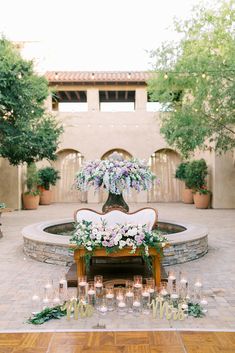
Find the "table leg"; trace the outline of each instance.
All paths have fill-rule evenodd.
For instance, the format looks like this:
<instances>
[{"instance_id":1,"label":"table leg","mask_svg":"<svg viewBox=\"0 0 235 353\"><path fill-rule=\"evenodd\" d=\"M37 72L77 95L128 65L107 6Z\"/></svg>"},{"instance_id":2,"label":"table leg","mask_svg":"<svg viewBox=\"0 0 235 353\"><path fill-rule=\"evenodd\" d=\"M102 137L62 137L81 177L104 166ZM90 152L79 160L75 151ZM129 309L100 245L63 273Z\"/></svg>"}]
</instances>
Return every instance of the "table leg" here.
<instances>
[{"instance_id":1,"label":"table leg","mask_svg":"<svg viewBox=\"0 0 235 353\"><path fill-rule=\"evenodd\" d=\"M161 269L160 256L153 256L153 264L154 276L156 285L159 289L160 286L161 280Z\"/></svg>"}]
</instances>

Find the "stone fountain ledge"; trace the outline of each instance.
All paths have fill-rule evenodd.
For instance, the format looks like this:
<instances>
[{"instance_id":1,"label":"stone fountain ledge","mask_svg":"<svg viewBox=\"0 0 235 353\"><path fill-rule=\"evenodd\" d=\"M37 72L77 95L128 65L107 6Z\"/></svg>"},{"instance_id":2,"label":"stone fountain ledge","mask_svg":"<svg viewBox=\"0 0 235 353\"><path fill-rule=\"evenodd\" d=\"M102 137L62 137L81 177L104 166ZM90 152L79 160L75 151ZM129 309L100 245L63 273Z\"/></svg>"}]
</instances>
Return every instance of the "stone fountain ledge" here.
<instances>
[{"instance_id":1,"label":"stone fountain ledge","mask_svg":"<svg viewBox=\"0 0 235 353\"><path fill-rule=\"evenodd\" d=\"M73 254L69 250L69 236L58 235L45 232L44 229L51 226L64 224L75 221L73 218L66 218L37 223L24 227L21 233L24 241L24 251L26 255L38 261L54 264L70 266L73 262ZM164 249L163 265L167 266L186 262L200 258L208 252L208 229L204 226L173 221L165 220L159 220L159 222L168 223L186 228L183 232L168 234L167 237L171 246Z\"/></svg>"}]
</instances>

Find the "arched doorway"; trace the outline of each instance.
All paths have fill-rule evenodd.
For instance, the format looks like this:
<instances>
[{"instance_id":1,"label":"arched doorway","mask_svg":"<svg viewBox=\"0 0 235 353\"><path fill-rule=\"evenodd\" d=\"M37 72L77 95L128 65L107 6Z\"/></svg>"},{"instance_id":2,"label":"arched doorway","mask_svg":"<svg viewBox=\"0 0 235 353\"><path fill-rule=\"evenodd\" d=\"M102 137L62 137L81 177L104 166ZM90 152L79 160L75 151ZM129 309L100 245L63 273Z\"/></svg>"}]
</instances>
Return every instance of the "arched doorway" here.
<instances>
[{"instance_id":1,"label":"arched doorway","mask_svg":"<svg viewBox=\"0 0 235 353\"><path fill-rule=\"evenodd\" d=\"M113 149L106 152L101 158L102 160L110 158L108 157L115 152L117 152L126 160L133 158L131 154L127 151L122 149L120 149L116 148L118 149ZM132 189L131 188L129 193L123 192L123 195L126 202L129 203L136 202L137 200L137 191ZM108 196L108 193L103 189L100 190L99 198L99 202L104 203L106 200Z\"/></svg>"},{"instance_id":2,"label":"arched doorway","mask_svg":"<svg viewBox=\"0 0 235 353\"><path fill-rule=\"evenodd\" d=\"M170 149L162 149L152 154L149 161L150 167L153 173L155 173L160 180L160 185L155 181L152 189L148 193L148 202L174 202L181 201L182 187L182 183L174 177L176 169L178 165L181 161L180 155L176 152Z\"/></svg>"},{"instance_id":3,"label":"arched doorway","mask_svg":"<svg viewBox=\"0 0 235 353\"><path fill-rule=\"evenodd\" d=\"M58 181L56 185L53 189L54 199L55 202L86 202L87 197L86 193L78 191L73 187L75 175L79 170L81 166L83 161L83 157L81 153L77 151L70 149L65 150L61 151L57 154L58 158L54 163L55 168L60 171L60 177L62 177Z\"/></svg>"}]
</instances>

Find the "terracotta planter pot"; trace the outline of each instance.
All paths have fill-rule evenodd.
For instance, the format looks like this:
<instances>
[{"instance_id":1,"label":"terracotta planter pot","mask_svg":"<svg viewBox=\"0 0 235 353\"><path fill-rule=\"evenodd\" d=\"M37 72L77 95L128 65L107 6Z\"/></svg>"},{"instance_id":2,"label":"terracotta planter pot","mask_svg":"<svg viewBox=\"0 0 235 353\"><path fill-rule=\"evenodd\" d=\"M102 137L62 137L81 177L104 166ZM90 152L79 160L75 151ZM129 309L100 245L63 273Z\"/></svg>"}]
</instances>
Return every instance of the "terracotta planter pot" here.
<instances>
[{"instance_id":1,"label":"terracotta planter pot","mask_svg":"<svg viewBox=\"0 0 235 353\"><path fill-rule=\"evenodd\" d=\"M29 194L23 194L23 201L24 209L31 210L37 209L39 204L39 195L34 196Z\"/></svg>"},{"instance_id":2,"label":"terracotta planter pot","mask_svg":"<svg viewBox=\"0 0 235 353\"><path fill-rule=\"evenodd\" d=\"M185 188L183 191L183 196L182 194L183 202L186 204L193 204L194 200L193 199L193 194L192 189Z\"/></svg>"},{"instance_id":3,"label":"terracotta planter pot","mask_svg":"<svg viewBox=\"0 0 235 353\"><path fill-rule=\"evenodd\" d=\"M196 208L201 209L206 209L208 208L210 203L210 199L211 195L209 194L201 194L198 192L197 191L194 195L194 201Z\"/></svg>"},{"instance_id":4,"label":"terracotta planter pot","mask_svg":"<svg viewBox=\"0 0 235 353\"><path fill-rule=\"evenodd\" d=\"M47 205L51 204L52 200L52 191L50 190L45 190L45 189L41 191L40 200L40 205Z\"/></svg>"}]
</instances>

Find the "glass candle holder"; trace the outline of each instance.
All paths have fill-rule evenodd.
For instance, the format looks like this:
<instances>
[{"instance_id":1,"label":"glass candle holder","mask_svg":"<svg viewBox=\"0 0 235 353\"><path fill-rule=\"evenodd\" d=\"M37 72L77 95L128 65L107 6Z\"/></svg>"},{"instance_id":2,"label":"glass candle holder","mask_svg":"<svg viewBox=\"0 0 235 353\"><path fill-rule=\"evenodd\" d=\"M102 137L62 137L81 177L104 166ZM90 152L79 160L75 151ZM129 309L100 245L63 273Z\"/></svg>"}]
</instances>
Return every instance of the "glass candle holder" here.
<instances>
[{"instance_id":1,"label":"glass candle holder","mask_svg":"<svg viewBox=\"0 0 235 353\"><path fill-rule=\"evenodd\" d=\"M61 276L59 280L59 295L61 302L64 302L66 300L67 296L67 281L64 276Z\"/></svg>"},{"instance_id":2,"label":"glass candle holder","mask_svg":"<svg viewBox=\"0 0 235 353\"><path fill-rule=\"evenodd\" d=\"M202 312L205 314L208 310L207 311L208 302L205 297L202 297L201 302L200 300L200 304L202 307Z\"/></svg>"},{"instance_id":3,"label":"glass candle holder","mask_svg":"<svg viewBox=\"0 0 235 353\"><path fill-rule=\"evenodd\" d=\"M155 297L155 293L156 295L155 288L155 282L154 278L147 278L146 281L146 285L147 289L150 294L150 303Z\"/></svg>"},{"instance_id":4,"label":"glass candle holder","mask_svg":"<svg viewBox=\"0 0 235 353\"><path fill-rule=\"evenodd\" d=\"M98 311L101 316L105 316L107 314L108 310L107 304L106 303L106 299L103 298L100 302L98 307L97 308Z\"/></svg>"},{"instance_id":5,"label":"glass candle holder","mask_svg":"<svg viewBox=\"0 0 235 353\"><path fill-rule=\"evenodd\" d=\"M78 298L85 297L87 294L87 276L79 276L78 279Z\"/></svg>"},{"instance_id":6,"label":"glass candle holder","mask_svg":"<svg viewBox=\"0 0 235 353\"><path fill-rule=\"evenodd\" d=\"M120 287L116 288L116 301L118 306L118 302L120 301L123 301L124 299L124 288Z\"/></svg>"},{"instance_id":7,"label":"glass candle holder","mask_svg":"<svg viewBox=\"0 0 235 353\"><path fill-rule=\"evenodd\" d=\"M52 305L55 306L57 306L61 304L61 301L59 293L59 288L58 288L54 289L54 290L52 302Z\"/></svg>"},{"instance_id":8,"label":"glass candle holder","mask_svg":"<svg viewBox=\"0 0 235 353\"><path fill-rule=\"evenodd\" d=\"M146 285L144 285L142 289L142 294L141 292L142 298L142 310L144 314L149 314L150 312L150 294L148 290L148 286Z\"/></svg>"},{"instance_id":9,"label":"glass candle holder","mask_svg":"<svg viewBox=\"0 0 235 353\"><path fill-rule=\"evenodd\" d=\"M134 294L133 287L130 287L126 289L125 293L126 301L127 311L129 312L133 312L133 306Z\"/></svg>"},{"instance_id":10,"label":"glass candle holder","mask_svg":"<svg viewBox=\"0 0 235 353\"><path fill-rule=\"evenodd\" d=\"M42 307L41 303L41 299L39 295L40 294L35 293L32 295L31 302L31 313L34 315L40 312Z\"/></svg>"},{"instance_id":11,"label":"glass candle holder","mask_svg":"<svg viewBox=\"0 0 235 353\"><path fill-rule=\"evenodd\" d=\"M117 303L118 313L121 315L125 315L127 311L127 306L125 301L125 297L123 295L123 299L118 301Z\"/></svg>"},{"instance_id":12,"label":"glass candle holder","mask_svg":"<svg viewBox=\"0 0 235 353\"><path fill-rule=\"evenodd\" d=\"M43 286L44 290L44 297L47 297L48 299L52 299L53 295L53 280L50 278L48 278L45 282Z\"/></svg>"},{"instance_id":13,"label":"glass candle holder","mask_svg":"<svg viewBox=\"0 0 235 353\"><path fill-rule=\"evenodd\" d=\"M87 298L88 304L94 306L95 306L95 295L96 291L95 293L94 281L92 281L88 282Z\"/></svg>"},{"instance_id":14,"label":"glass candle holder","mask_svg":"<svg viewBox=\"0 0 235 353\"><path fill-rule=\"evenodd\" d=\"M43 310L49 307L50 307L51 301L47 296L48 295L44 295L43 299L42 300L42 308Z\"/></svg>"},{"instance_id":15,"label":"glass candle holder","mask_svg":"<svg viewBox=\"0 0 235 353\"><path fill-rule=\"evenodd\" d=\"M143 279L141 275L138 275L134 276L134 289L136 290L140 290L142 287Z\"/></svg>"},{"instance_id":16,"label":"glass candle holder","mask_svg":"<svg viewBox=\"0 0 235 353\"><path fill-rule=\"evenodd\" d=\"M175 272L173 271L169 271L168 276L168 289L167 289L170 294L172 293L173 289L176 285L176 279Z\"/></svg>"},{"instance_id":17,"label":"glass candle holder","mask_svg":"<svg viewBox=\"0 0 235 353\"><path fill-rule=\"evenodd\" d=\"M167 283L165 282L161 282L159 293L160 296L165 300L166 298L169 294L167 288Z\"/></svg>"},{"instance_id":18,"label":"glass candle holder","mask_svg":"<svg viewBox=\"0 0 235 353\"><path fill-rule=\"evenodd\" d=\"M96 307L99 307L101 305L101 301L103 296L103 276L99 275L98 275L94 277L95 296Z\"/></svg>"},{"instance_id":19,"label":"glass candle holder","mask_svg":"<svg viewBox=\"0 0 235 353\"><path fill-rule=\"evenodd\" d=\"M114 286L112 285L108 285L106 286L105 287L105 294L106 300L108 311L113 311L114 309L115 298L114 293Z\"/></svg>"},{"instance_id":20,"label":"glass candle holder","mask_svg":"<svg viewBox=\"0 0 235 353\"><path fill-rule=\"evenodd\" d=\"M194 285L194 299L195 301L199 301L201 300L202 292L202 282L200 277L198 277L195 282Z\"/></svg>"},{"instance_id":21,"label":"glass candle holder","mask_svg":"<svg viewBox=\"0 0 235 353\"><path fill-rule=\"evenodd\" d=\"M141 298L140 294L134 294L133 303L133 314L136 316L140 315L142 310L141 303Z\"/></svg>"}]
</instances>

